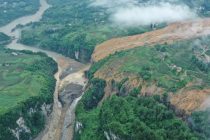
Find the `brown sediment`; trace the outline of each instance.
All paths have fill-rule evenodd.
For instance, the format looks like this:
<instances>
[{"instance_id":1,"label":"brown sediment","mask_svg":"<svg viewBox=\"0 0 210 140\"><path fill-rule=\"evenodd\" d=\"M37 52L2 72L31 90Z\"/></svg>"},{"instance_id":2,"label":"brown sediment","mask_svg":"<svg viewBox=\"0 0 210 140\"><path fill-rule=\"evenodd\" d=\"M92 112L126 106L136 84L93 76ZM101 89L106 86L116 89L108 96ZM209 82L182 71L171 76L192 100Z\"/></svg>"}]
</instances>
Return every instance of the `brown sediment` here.
<instances>
[{"instance_id":1,"label":"brown sediment","mask_svg":"<svg viewBox=\"0 0 210 140\"><path fill-rule=\"evenodd\" d=\"M54 98L53 109L51 114L47 120L47 122L45 130L39 134L35 140L58 140L63 138L67 138L71 139L73 134L73 125L69 126L70 127L65 127L67 122L71 121L73 124L73 122L75 118L74 110L80 98L75 98L81 95L81 94L78 90L76 97L71 100L75 100L67 105L64 108L58 99L60 91L70 84L77 84L82 86L86 85L85 84L86 79L82 76L86 66L74 60L61 55L57 53L39 48L34 47L25 45L18 43L18 41L21 37L21 29L17 29L12 32L12 31L16 26L20 24L24 26L28 23L32 22L36 22L40 20L41 19L43 14L50 6L49 4L48 6L47 0L40 0L40 7L38 11L33 15L31 15L19 18L6 25L2 27L0 27L0 32L2 32L13 38L14 38L11 43L7 45L7 49L8 48L16 50L28 50L34 52L42 52L46 54L57 62L58 66L58 71L54 76L56 80L56 84L54 94ZM68 119L70 115L70 121L64 121ZM62 133L65 131L67 133Z\"/></svg>"},{"instance_id":2,"label":"brown sediment","mask_svg":"<svg viewBox=\"0 0 210 140\"><path fill-rule=\"evenodd\" d=\"M163 44L165 43L170 44L176 41L189 39L205 35L209 35L210 33L210 18L206 18L204 19L199 19L188 21L174 23L170 24L164 28L162 29L157 30L141 34L132 36L117 38L112 39L104 42L96 47L92 56L92 61L96 62L116 52L123 50L131 49L137 47L146 45Z\"/></svg>"},{"instance_id":3,"label":"brown sediment","mask_svg":"<svg viewBox=\"0 0 210 140\"><path fill-rule=\"evenodd\" d=\"M210 89L196 90L184 90L184 89L179 92L180 93L172 94L170 96L170 101L171 105L173 105L176 109L176 110L180 111L184 111L184 113L190 115L193 111L198 110L204 107L204 104L203 104L208 97L209 99L210 93Z\"/></svg>"}]
</instances>

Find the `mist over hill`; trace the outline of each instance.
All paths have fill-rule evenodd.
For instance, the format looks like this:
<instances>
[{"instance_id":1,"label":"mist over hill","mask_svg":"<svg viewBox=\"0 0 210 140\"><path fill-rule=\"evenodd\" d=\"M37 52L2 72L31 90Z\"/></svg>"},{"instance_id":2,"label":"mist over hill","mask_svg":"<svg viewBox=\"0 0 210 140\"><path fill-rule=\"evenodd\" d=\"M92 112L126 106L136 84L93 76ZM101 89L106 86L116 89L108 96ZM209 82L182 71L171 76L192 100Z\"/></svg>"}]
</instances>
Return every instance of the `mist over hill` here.
<instances>
[{"instance_id":1,"label":"mist over hill","mask_svg":"<svg viewBox=\"0 0 210 140\"><path fill-rule=\"evenodd\" d=\"M131 27L129 26L135 27L136 26L153 24L160 23L168 23L192 19L196 18L202 10L206 8L205 3L204 1L197 1L196 3L192 1L178 0L163 0L159 1L155 0L117 0L119 1L103 0L99 1L97 0L93 0L91 4L91 6L106 8L108 13L109 11L111 14L109 18L109 20L113 23L122 26Z\"/></svg>"},{"instance_id":2,"label":"mist over hill","mask_svg":"<svg viewBox=\"0 0 210 140\"><path fill-rule=\"evenodd\" d=\"M29 0L0 0L0 25L6 25L0 28L0 83L0 140L87 140L210 140L210 41L210 0ZM43 53L34 53L29 51L40 51Z\"/></svg>"}]
</instances>

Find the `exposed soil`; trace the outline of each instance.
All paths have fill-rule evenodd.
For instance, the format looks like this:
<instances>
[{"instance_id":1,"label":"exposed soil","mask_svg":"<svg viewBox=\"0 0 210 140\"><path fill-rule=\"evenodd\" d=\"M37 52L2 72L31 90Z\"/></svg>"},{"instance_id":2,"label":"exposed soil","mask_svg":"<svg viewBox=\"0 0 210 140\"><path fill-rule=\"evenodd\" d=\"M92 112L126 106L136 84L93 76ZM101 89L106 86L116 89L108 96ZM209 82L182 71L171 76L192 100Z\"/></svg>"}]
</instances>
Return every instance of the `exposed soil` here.
<instances>
[{"instance_id":1,"label":"exposed soil","mask_svg":"<svg viewBox=\"0 0 210 140\"><path fill-rule=\"evenodd\" d=\"M106 88L105 89L105 95L103 99L100 104L108 97L111 96L117 92L115 88L114 90L111 84L112 80L119 83L122 79L128 78L128 79L124 84L125 87L127 92L128 92L134 88L138 88L141 89L140 94L144 96L152 95L156 94L160 95L164 93L165 92L164 88L158 87L157 83L153 82L149 82L149 83L143 80L137 75L133 73L123 72L120 71L120 67L122 66L125 61L124 59L117 59L117 60L110 62L106 65L105 65L97 71L94 75L94 77L99 78L106 80L107 84ZM184 115L185 114L190 114L194 111L197 110L204 109L210 106L210 89L198 89L196 90L189 87L193 87L197 85L197 86L201 84L199 79L195 81L187 84L184 88L179 90L175 93L171 93L170 96L169 100L172 106L174 107L178 114Z\"/></svg>"},{"instance_id":2,"label":"exposed soil","mask_svg":"<svg viewBox=\"0 0 210 140\"><path fill-rule=\"evenodd\" d=\"M202 90L181 90L180 93L175 94L171 94L170 97L170 103L174 106L175 106L177 111L185 111L182 113L186 114L190 114L194 111L199 109L203 109L208 105L205 105L205 100L208 99L208 98L210 94L210 89L206 89Z\"/></svg>"},{"instance_id":3,"label":"exposed soil","mask_svg":"<svg viewBox=\"0 0 210 140\"><path fill-rule=\"evenodd\" d=\"M143 34L125 37L112 39L105 42L101 44L96 47L92 56L92 62L96 62L114 53L119 51L126 50L141 46L147 45L149 46L157 44L166 44L164 43L170 44L176 41L189 39L202 36L209 35L210 33L210 17L205 19L199 19L195 20L176 23L171 24L166 27L165 28L149 32ZM176 93L171 94L169 99L171 103L175 108L177 112L181 112L185 114L191 114L193 111L203 109L210 106L210 91L209 89L199 90L200 89L194 90L188 90L184 88ZM144 96L155 92L158 93L163 93L163 89L159 88L154 84L152 85L148 85L139 79L134 79L135 75L123 73L120 73L118 70L121 65L122 60L117 60L119 61L115 62L119 64L112 64L104 67L96 72L94 76L100 78L105 79L109 83L113 79L119 81L124 78L129 77L129 83L135 83L126 86L138 87L142 86L141 92ZM105 89L105 94L106 92L105 98L111 95L109 94L111 89L111 85L107 83L107 87Z\"/></svg>"},{"instance_id":4,"label":"exposed soil","mask_svg":"<svg viewBox=\"0 0 210 140\"><path fill-rule=\"evenodd\" d=\"M58 63L59 69L55 76L57 81L55 89L54 98L54 102L53 111L46 126L46 128L37 138L37 140L57 140L61 139L64 140L68 139L72 139L73 129L73 124L75 117L74 111L76 106L78 102L81 98L82 87L86 84L86 80L83 76L83 72L89 67L84 67L84 65L73 60L65 57L56 53L16 43L20 37L20 33L17 29L15 32L11 32L12 29L16 27L16 25L20 24L24 25L31 22L39 21L42 17L42 15L47 8L49 8L45 0L40 0L42 6L38 12L34 15L25 17L18 19L4 27L0 28L0 31L6 34L15 38L7 47L12 49L23 50L30 50L36 52L40 51L45 53L52 58ZM189 21L178 23L171 24L168 26L162 29L138 35L120 38L112 39L101 44L97 46L92 57L93 61L98 61L113 53L117 51L129 49L145 45L150 45L167 43L171 43L175 41L193 38L199 36L206 35L210 34L210 18L204 19L198 19L194 21ZM209 90L205 90L199 91L195 90L193 91L189 91L178 94L171 97L171 102L179 109L185 109L189 113L194 109L199 108L201 104L205 106L205 104L202 104L209 94ZM121 80L127 76L132 77L129 82L131 83L126 86L134 87L137 86L143 81L135 79L135 75L130 75L130 76L125 73L112 73L114 69L110 69L106 69L102 75L100 72L95 75L108 81L112 79L110 78ZM145 87L145 92L149 90L150 92L154 92L158 88L153 85L149 88ZM108 94L111 89L110 87L107 87L107 96L109 96ZM60 95L60 102L58 99L59 94ZM114 68L121 65L117 64Z\"/></svg>"},{"instance_id":5,"label":"exposed soil","mask_svg":"<svg viewBox=\"0 0 210 140\"><path fill-rule=\"evenodd\" d=\"M206 18L204 19L197 19L195 20L176 23L171 24L162 29L157 30L137 35L125 37L112 39L105 42L101 44L96 47L92 56L92 61L96 62L118 51L125 50L141 46L147 45L162 44L167 43L169 44L174 42L175 41L190 39L192 38L210 34L210 18Z\"/></svg>"}]
</instances>

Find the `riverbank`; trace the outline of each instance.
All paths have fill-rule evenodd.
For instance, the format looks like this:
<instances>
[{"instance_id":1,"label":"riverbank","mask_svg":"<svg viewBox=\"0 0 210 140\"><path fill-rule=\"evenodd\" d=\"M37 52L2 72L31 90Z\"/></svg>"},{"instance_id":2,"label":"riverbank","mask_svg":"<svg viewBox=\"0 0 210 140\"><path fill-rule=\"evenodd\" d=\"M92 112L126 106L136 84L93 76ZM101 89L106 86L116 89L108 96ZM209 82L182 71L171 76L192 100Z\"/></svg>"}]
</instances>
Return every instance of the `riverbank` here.
<instances>
[{"instance_id":1,"label":"riverbank","mask_svg":"<svg viewBox=\"0 0 210 140\"><path fill-rule=\"evenodd\" d=\"M62 139L68 137L68 139L71 139L73 135L73 129L75 112L74 111L77 104L81 97L79 96L83 95L79 92L76 92L73 97L72 95L69 100L69 105L67 101L65 104L67 104L62 106L62 105L58 99L59 93L72 84L76 84L84 88L85 84L86 84L86 80L83 75L83 71L87 69L89 67L83 67L80 71L70 74L63 79L61 80L59 80L57 87L57 93L54 94L55 101L54 104L54 110L50 117L49 122L45 130L35 140L57 140ZM71 89L72 94L74 90L75 89ZM75 95L76 97L76 98L74 97Z\"/></svg>"},{"instance_id":2,"label":"riverbank","mask_svg":"<svg viewBox=\"0 0 210 140\"><path fill-rule=\"evenodd\" d=\"M21 140L34 138L38 133L44 129L45 123L45 117L50 113L52 109L54 88L56 81L53 76L57 71L57 65L55 61L44 54L40 53L35 53L24 51L18 51L5 49L1 47L0 50L0 91L1 89L0 96L0 140L19 139Z\"/></svg>"},{"instance_id":3,"label":"riverbank","mask_svg":"<svg viewBox=\"0 0 210 140\"><path fill-rule=\"evenodd\" d=\"M43 133L38 136L37 139L47 140L51 140L53 139L57 140L61 138L62 137L64 137L61 130L65 129L69 129L62 126L65 125L66 120L69 120L64 116L74 116L74 111L70 111L70 112L67 110L74 110L79 98L75 98L78 100L73 101L73 103L68 105L64 110L58 98L59 94L61 90L70 84L74 83L79 85L84 86L86 80L83 76L83 72L85 65L78 62L72 59L70 59L54 52L44 50L30 46L23 45L18 43L18 41L21 37L21 29L14 30L12 33L12 30L18 25L25 25L32 22L36 22L40 20L45 11L50 7L46 0L40 0L40 7L38 11L33 15L22 17L13 21L5 26L1 27L0 28L0 32L2 32L7 35L13 38L13 41L9 44L6 47L10 49L19 50L28 50L34 52L42 52L46 54L57 62L58 66L58 71L54 76L56 80L56 85L54 93L54 102L52 114L51 114L47 123L46 128L43 132ZM61 80L61 75L64 75ZM77 94L81 95L81 92ZM64 130L67 131L69 130Z\"/></svg>"}]
</instances>

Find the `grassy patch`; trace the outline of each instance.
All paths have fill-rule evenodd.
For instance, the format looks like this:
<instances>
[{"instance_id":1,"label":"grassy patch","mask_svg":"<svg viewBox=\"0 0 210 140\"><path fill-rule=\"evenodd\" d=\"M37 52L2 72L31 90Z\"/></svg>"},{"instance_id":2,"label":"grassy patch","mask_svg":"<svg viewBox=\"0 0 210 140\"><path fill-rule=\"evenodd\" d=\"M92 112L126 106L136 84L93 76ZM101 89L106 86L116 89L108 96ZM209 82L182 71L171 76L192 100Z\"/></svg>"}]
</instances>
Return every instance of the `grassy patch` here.
<instances>
[{"instance_id":1,"label":"grassy patch","mask_svg":"<svg viewBox=\"0 0 210 140\"><path fill-rule=\"evenodd\" d=\"M41 108L42 104L52 104L53 100L53 96L55 83L54 74L57 70L57 66L55 62L44 54L40 53L34 53L26 51L15 51L3 49L0 49L0 132L0 139L5 139L10 140L15 139L12 133L11 129L20 129L16 122L20 117L22 117L26 126L30 129L30 133L23 131L20 132L20 139L31 139L37 135L40 131L44 129L45 121L45 117Z\"/></svg>"},{"instance_id":2,"label":"grassy patch","mask_svg":"<svg viewBox=\"0 0 210 140\"><path fill-rule=\"evenodd\" d=\"M1 4L0 13L1 16L0 21L0 26L2 26L10 22L15 19L26 15L35 13L38 10L39 6L39 0L1 0Z\"/></svg>"},{"instance_id":3,"label":"grassy patch","mask_svg":"<svg viewBox=\"0 0 210 140\"><path fill-rule=\"evenodd\" d=\"M195 46L194 41L190 40L188 41L184 41L170 45L159 45L152 47L145 46L125 51L119 52L106 58L95 64L94 64L90 70L90 73L93 75L97 70L115 67L117 63L119 68L114 71L123 72L134 73L148 82L156 82L158 86L164 88L168 91L174 92L183 87L188 83L199 79L203 81L200 86L205 87L210 87L210 75L208 63L202 62L202 57L198 56L200 57L198 62L193 61L193 57L199 52L197 51L199 46ZM200 39L195 40L203 43L200 47L207 45L209 43L209 39L204 40ZM201 69L201 66L206 66L205 69ZM205 54L208 55L208 52ZM202 65L198 64L201 63Z\"/></svg>"},{"instance_id":4,"label":"grassy patch","mask_svg":"<svg viewBox=\"0 0 210 140\"><path fill-rule=\"evenodd\" d=\"M66 0L62 1L56 0L50 0L49 3L54 6L46 12L42 20L38 23L34 23L31 28L23 31L22 36L21 43L37 46L55 51L70 57L75 58L75 52L79 50L79 60L84 61L89 61L92 53L96 45L101 43L104 41L112 38L143 33L151 30L150 26L145 26L124 28L120 28L109 21L110 12L108 12L106 8L91 6L91 1L83 0L79 1L75 0ZM163 25L158 26L162 27Z\"/></svg>"},{"instance_id":5,"label":"grassy patch","mask_svg":"<svg viewBox=\"0 0 210 140\"><path fill-rule=\"evenodd\" d=\"M4 50L1 49L0 54L0 115L1 115L8 112L19 104L23 102L32 97L39 96L41 95L41 89L45 86L47 87L46 83L48 82L49 75L53 76L53 72L49 68L45 69L41 68L38 72L30 68L39 63L48 59L44 56L42 56L34 54L28 54L20 52ZM45 77L44 73L48 73ZM43 72L45 71L50 71L48 72Z\"/></svg>"}]
</instances>

